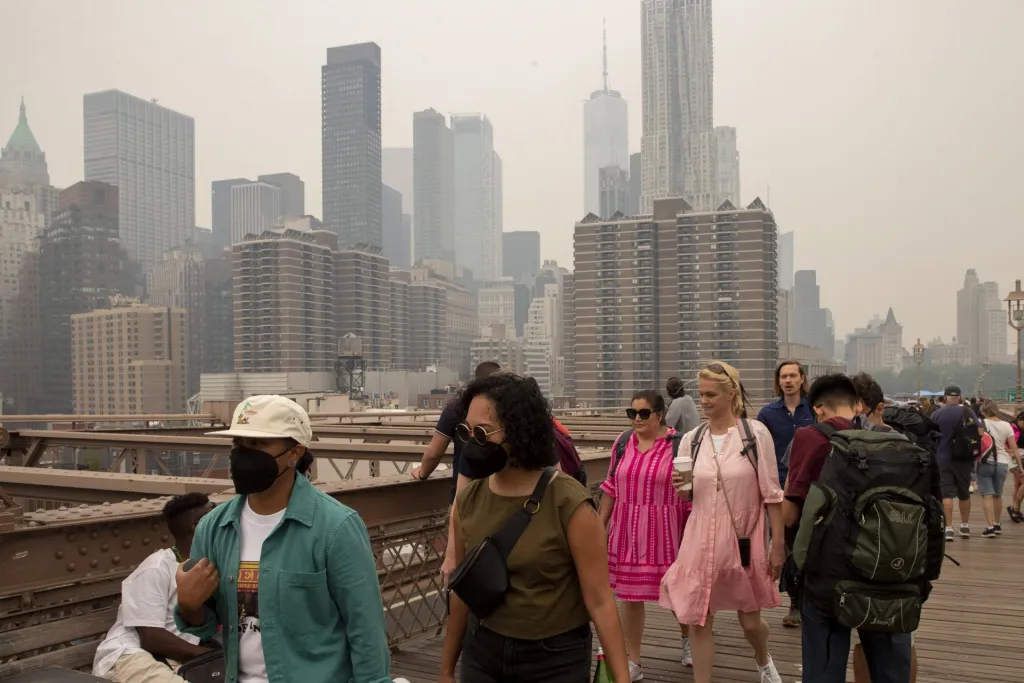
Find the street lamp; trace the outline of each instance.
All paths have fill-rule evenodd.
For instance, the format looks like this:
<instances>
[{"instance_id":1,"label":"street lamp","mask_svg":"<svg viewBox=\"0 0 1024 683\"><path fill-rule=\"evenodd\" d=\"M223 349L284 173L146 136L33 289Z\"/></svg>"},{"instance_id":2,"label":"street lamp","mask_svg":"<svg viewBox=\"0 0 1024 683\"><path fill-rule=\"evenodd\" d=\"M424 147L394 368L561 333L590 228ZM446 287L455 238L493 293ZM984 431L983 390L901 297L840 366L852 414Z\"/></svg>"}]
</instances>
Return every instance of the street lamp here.
<instances>
[{"instance_id":1,"label":"street lamp","mask_svg":"<svg viewBox=\"0 0 1024 683\"><path fill-rule=\"evenodd\" d=\"M1021 280L1016 280L1016 289L1007 296L1008 323L1017 333L1017 350L1016 355L1017 369L1016 404L1024 403L1024 387L1022 387L1022 353L1021 344L1022 336L1021 332L1024 328L1024 293L1021 286Z\"/></svg>"},{"instance_id":2,"label":"street lamp","mask_svg":"<svg viewBox=\"0 0 1024 683\"><path fill-rule=\"evenodd\" d=\"M913 358L917 368L917 399L920 404L921 398L921 369L924 359L925 351L925 347L921 342L919 337L916 344L913 347Z\"/></svg>"}]
</instances>

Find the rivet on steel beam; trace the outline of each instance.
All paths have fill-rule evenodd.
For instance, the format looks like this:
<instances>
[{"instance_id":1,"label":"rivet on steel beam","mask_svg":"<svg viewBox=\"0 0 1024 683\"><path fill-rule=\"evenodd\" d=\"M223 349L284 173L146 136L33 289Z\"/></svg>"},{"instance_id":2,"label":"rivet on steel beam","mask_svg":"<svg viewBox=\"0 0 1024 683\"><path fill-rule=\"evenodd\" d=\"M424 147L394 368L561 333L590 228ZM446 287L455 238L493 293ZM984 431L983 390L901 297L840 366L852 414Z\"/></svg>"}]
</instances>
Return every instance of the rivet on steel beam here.
<instances>
[{"instance_id":1,"label":"rivet on steel beam","mask_svg":"<svg viewBox=\"0 0 1024 683\"><path fill-rule=\"evenodd\" d=\"M83 503L78 506L80 508L87 508L89 504Z\"/></svg>"},{"instance_id":2,"label":"rivet on steel beam","mask_svg":"<svg viewBox=\"0 0 1024 683\"><path fill-rule=\"evenodd\" d=\"M123 545L123 548L128 549L130 548L132 544L130 540L125 540L122 545Z\"/></svg>"},{"instance_id":3,"label":"rivet on steel beam","mask_svg":"<svg viewBox=\"0 0 1024 683\"><path fill-rule=\"evenodd\" d=\"M64 552L59 550L55 552L55 558L59 560L63 558L64 556Z\"/></svg>"},{"instance_id":4,"label":"rivet on steel beam","mask_svg":"<svg viewBox=\"0 0 1024 683\"><path fill-rule=\"evenodd\" d=\"M152 531L156 531L160 528L159 527L158 523L155 523L155 522L151 524L151 529Z\"/></svg>"},{"instance_id":5,"label":"rivet on steel beam","mask_svg":"<svg viewBox=\"0 0 1024 683\"><path fill-rule=\"evenodd\" d=\"M168 542L169 540L169 535L167 534L163 534L161 537L161 542L164 543Z\"/></svg>"},{"instance_id":6,"label":"rivet on steel beam","mask_svg":"<svg viewBox=\"0 0 1024 683\"><path fill-rule=\"evenodd\" d=\"M105 543L100 546L101 553L102 552L107 552L109 549L109 545Z\"/></svg>"},{"instance_id":7,"label":"rivet on steel beam","mask_svg":"<svg viewBox=\"0 0 1024 683\"><path fill-rule=\"evenodd\" d=\"M112 535L116 537L119 536L120 532L119 528L115 526L116 527L113 527L111 531Z\"/></svg>"},{"instance_id":8,"label":"rivet on steel beam","mask_svg":"<svg viewBox=\"0 0 1024 683\"><path fill-rule=\"evenodd\" d=\"M70 533L67 537L67 541L70 543L74 543L76 539L75 535Z\"/></svg>"},{"instance_id":9,"label":"rivet on steel beam","mask_svg":"<svg viewBox=\"0 0 1024 683\"><path fill-rule=\"evenodd\" d=\"M111 515L113 511L109 510L103 510L102 513L104 515Z\"/></svg>"},{"instance_id":10,"label":"rivet on steel beam","mask_svg":"<svg viewBox=\"0 0 1024 683\"><path fill-rule=\"evenodd\" d=\"M60 511L67 511L69 508L66 506L62 506L57 509Z\"/></svg>"},{"instance_id":11,"label":"rivet on steel beam","mask_svg":"<svg viewBox=\"0 0 1024 683\"><path fill-rule=\"evenodd\" d=\"M94 559L90 561L90 567L95 569L96 568L97 568L99 563L98 560Z\"/></svg>"},{"instance_id":12,"label":"rivet on steel beam","mask_svg":"<svg viewBox=\"0 0 1024 683\"><path fill-rule=\"evenodd\" d=\"M75 570L76 566L77 565L73 562L69 562L67 566L67 571L72 572Z\"/></svg>"},{"instance_id":13,"label":"rivet on steel beam","mask_svg":"<svg viewBox=\"0 0 1024 683\"><path fill-rule=\"evenodd\" d=\"M147 546L150 544L150 540L148 537L144 537L142 540L142 544L143 546Z\"/></svg>"},{"instance_id":14,"label":"rivet on steel beam","mask_svg":"<svg viewBox=\"0 0 1024 683\"><path fill-rule=\"evenodd\" d=\"M109 506L112 504L108 501L104 501L102 504L102 506Z\"/></svg>"},{"instance_id":15,"label":"rivet on steel beam","mask_svg":"<svg viewBox=\"0 0 1024 683\"><path fill-rule=\"evenodd\" d=\"M120 557L118 556L114 556L112 559L112 564L117 565L120 563Z\"/></svg>"},{"instance_id":16,"label":"rivet on steel beam","mask_svg":"<svg viewBox=\"0 0 1024 683\"><path fill-rule=\"evenodd\" d=\"M98 537L98 533L96 530L92 530L90 533L90 537L91 539L95 539Z\"/></svg>"},{"instance_id":17,"label":"rivet on steel beam","mask_svg":"<svg viewBox=\"0 0 1024 683\"><path fill-rule=\"evenodd\" d=\"M121 503L122 504L127 504L131 501L126 500L122 500Z\"/></svg>"},{"instance_id":18,"label":"rivet on steel beam","mask_svg":"<svg viewBox=\"0 0 1024 683\"><path fill-rule=\"evenodd\" d=\"M88 548L84 546L83 546L79 548L79 554L83 556L87 554L88 552Z\"/></svg>"}]
</instances>

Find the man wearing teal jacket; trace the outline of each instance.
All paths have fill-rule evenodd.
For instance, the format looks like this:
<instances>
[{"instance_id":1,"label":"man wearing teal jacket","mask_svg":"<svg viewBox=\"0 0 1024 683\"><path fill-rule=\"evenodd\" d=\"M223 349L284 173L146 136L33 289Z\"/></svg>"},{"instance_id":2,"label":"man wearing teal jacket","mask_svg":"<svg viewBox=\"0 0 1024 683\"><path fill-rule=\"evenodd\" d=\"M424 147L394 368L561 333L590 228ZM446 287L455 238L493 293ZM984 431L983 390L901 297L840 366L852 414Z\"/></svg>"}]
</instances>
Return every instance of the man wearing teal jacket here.
<instances>
[{"instance_id":1,"label":"man wearing teal jacket","mask_svg":"<svg viewBox=\"0 0 1024 683\"><path fill-rule=\"evenodd\" d=\"M355 512L318 490L302 474L313 460L308 448L313 436L307 411L282 396L253 396L237 406L230 429L219 433L234 438L230 459L231 475L237 496L205 516L196 531L189 559L199 560L187 573L182 565L177 571L178 603L174 618L180 630L210 640L221 625L225 647L227 683L390 683L390 662L384 614L374 557L365 525Z\"/></svg>"}]
</instances>

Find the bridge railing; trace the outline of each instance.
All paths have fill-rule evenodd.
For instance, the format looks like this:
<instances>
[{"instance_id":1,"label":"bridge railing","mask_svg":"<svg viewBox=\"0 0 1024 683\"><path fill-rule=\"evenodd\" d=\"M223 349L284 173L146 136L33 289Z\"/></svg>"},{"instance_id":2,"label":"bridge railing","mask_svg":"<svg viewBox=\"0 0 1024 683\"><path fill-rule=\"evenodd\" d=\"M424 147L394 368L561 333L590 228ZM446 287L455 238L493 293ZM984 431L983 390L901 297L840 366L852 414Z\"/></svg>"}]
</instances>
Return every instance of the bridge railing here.
<instances>
[{"instance_id":1,"label":"bridge railing","mask_svg":"<svg viewBox=\"0 0 1024 683\"><path fill-rule=\"evenodd\" d=\"M127 502L77 506L18 514L9 525L0 527L0 651L0 678L45 666L88 669L96 649L116 617L122 582L150 553L173 544L160 513L166 497ZM320 488L359 513L370 534L385 611L389 644L394 648L420 635L438 633L444 624L445 608L438 572L445 551L450 479L440 473L421 483L400 475L345 482ZM583 460L592 482L600 481L609 464L607 454L586 453Z\"/></svg>"}]
</instances>

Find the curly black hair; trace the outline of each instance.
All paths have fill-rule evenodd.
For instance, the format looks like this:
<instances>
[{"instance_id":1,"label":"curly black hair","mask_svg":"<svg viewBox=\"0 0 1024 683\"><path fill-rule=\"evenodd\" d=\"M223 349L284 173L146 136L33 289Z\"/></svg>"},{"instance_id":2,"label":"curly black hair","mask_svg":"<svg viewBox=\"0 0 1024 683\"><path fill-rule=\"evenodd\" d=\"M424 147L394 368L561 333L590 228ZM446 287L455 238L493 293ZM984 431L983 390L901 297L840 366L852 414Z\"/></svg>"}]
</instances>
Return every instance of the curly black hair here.
<instances>
[{"instance_id":1,"label":"curly black hair","mask_svg":"<svg viewBox=\"0 0 1024 683\"><path fill-rule=\"evenodd\" d=\"M474 380L464 387L458 399L465 412L475 397L485 396L493 402L497 418L504 430L505 442L509 448L509 464L523 469L534 470L554 465L558 462L555 449L553 420L550 406L535 379L508 373L499 373Z\"/></svg>"},{"instance_id":2,"label":"curly black hair","mask_svg":"<svg viewBox=\"0 0 1024 683\"><path fill-rule=\"evenodd\" d=\"M879 384L872 376L865 372L861 372L854 375L850 378L856 390L858 398L870 412L874 411L878 405L885 402L884 392Z\"/></svg>"},{"instance_id":3,"label":"curly black hair","mask_svg":"<svg viewBox=\"0 0 1024 683\"><path fill-rule=\"evenodd\" d=\"M176 536L180 535L184 528L182 517L188 512L197 508L204 507L210 504L210 498L205 494L198 491L172 497L165 505L162 512L170 531Z\"/></svg>"}]
</instances>

